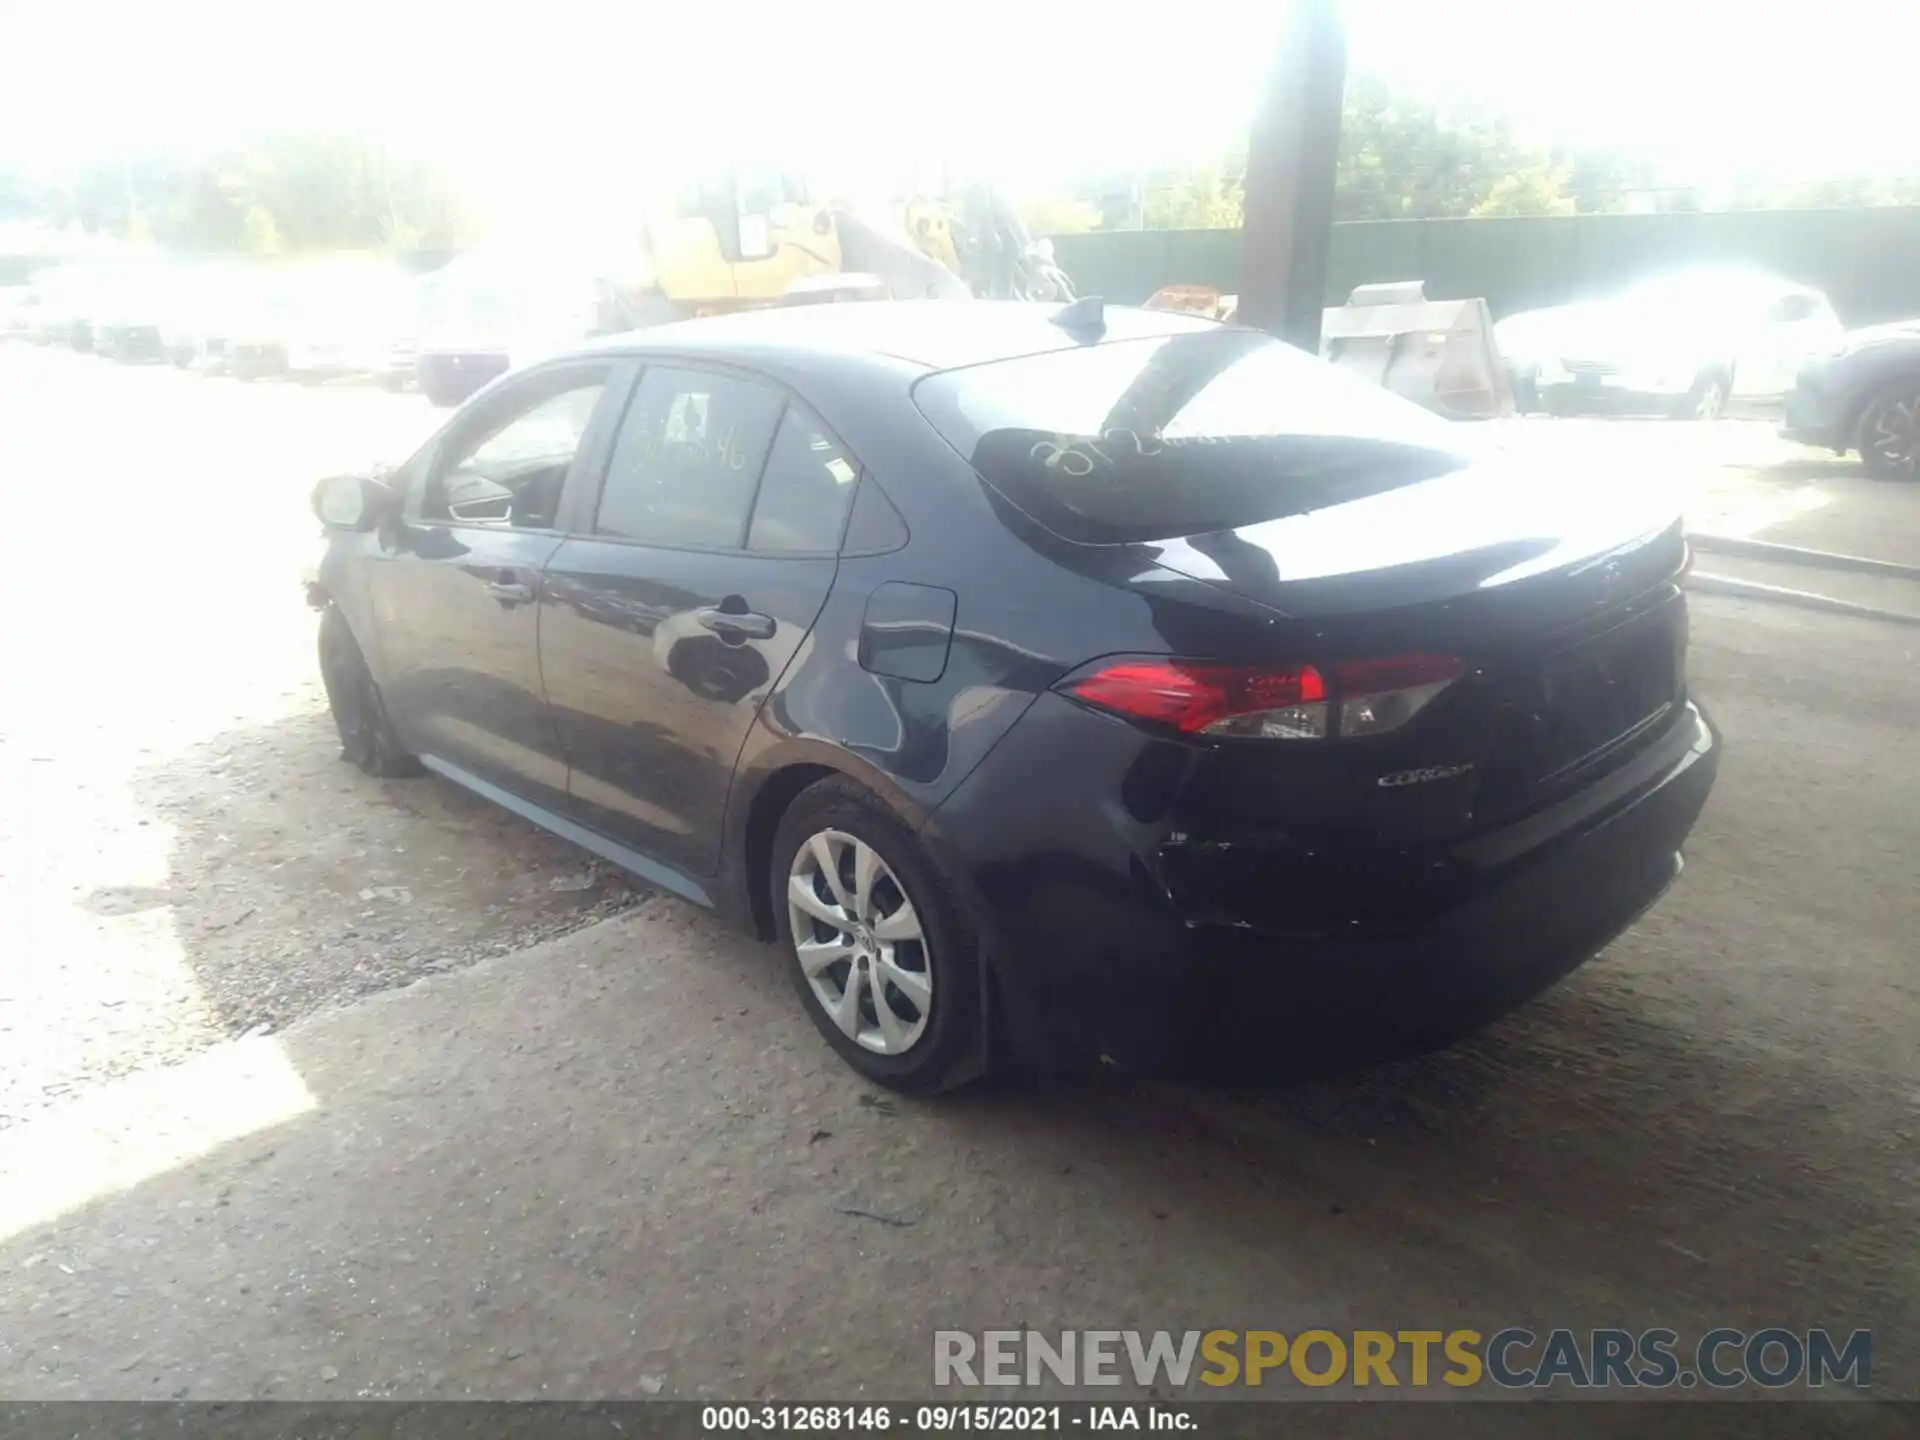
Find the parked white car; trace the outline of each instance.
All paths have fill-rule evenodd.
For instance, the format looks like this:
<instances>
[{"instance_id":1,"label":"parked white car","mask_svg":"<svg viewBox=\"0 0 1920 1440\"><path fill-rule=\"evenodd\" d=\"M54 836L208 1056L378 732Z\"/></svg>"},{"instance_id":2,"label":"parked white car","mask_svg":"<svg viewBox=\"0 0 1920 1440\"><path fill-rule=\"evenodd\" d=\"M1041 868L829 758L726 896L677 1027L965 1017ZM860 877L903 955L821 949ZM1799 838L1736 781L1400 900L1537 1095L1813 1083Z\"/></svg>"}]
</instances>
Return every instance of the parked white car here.
<instances>
[{"instance_id":1,"label":"parked white car","mask_svg":"<svg viewBox=\"0 0 1920 1440\"><path fill-rule=\"evenodd\" d=\"M592 271L560 259L542 261L475 253L459 258L427 278L416 369L418 388L437 406L455 406L497 376L606 329L602 302L608 292L606 282Z\"/></svg>"},{"instance_id":2,"label":"parked white car","mask_svg":"<svg viewBox=\"0 0 1920 1440\"><path fill-rule=\"evenodd\" d=\"M1678 272L1644 281L1605 299L1510 315L1495 327L1496 343L1510 370L1520 406L1555 413L1652 413L1710 420L1733 408L1757 410L1779 408L1804 362L1832 347L1844 330L1825 294L1757 271L1704 269Z\"/></svg>"},{"instance_id":3,"label":"parked white car","mask_svg":"<svg viewBox=\"0 0 1920 1440\"><path fill-rule=\"evenodd\" d=\"M413 279L396 268L385 266L353 266L317 271L305 277L294 293L286 341L286 365L289 375L308 384L344 377L387 378L394 367L396 350L404 347L410 360L419 329Z\"/></svg>"}]
</instances>

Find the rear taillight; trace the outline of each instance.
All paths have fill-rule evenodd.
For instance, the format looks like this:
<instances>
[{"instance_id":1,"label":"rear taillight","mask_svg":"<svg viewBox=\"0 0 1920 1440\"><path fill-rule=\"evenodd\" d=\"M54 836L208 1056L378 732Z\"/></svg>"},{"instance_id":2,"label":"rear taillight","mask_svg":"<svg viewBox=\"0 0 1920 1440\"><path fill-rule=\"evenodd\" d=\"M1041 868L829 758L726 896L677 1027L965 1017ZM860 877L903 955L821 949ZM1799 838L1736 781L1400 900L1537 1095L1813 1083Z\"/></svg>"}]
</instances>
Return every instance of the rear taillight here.
<instances>
[{"instance_id":1,"label":"rear taillight","mask_svg":"<svg viewBox=\"0 0 1920 1440\"><path fill-rule=\"evenodd\" d=\"M1369 736L1390 732L1406 724L1465 671L1463 663L1448 656L1408 655L1388 658L1341 662L1325 667L1303 666L1280 669L1221 665L1203 662L1140 658L1112 661L1063 683L1060 689L1083 703L1129 718L1168 726L1187 734L1213 737L1300 740Z\"/></svg>"},{"instance_id":2,"label":"rear taillight","mask_svg":"<svg viewBox=\"0 0 1920 1440\"><path fill-rule=\"evenodd\" d=\"M1332 667L1334 691L1338 706L1337 735L1354 737L1386 733L1404 726L1464 672L1463 662L1451 657L1417 654L1394 657L1341 662Z\"/></svg>"},{"instance_id":3,"label":"rear taillight","mask_svg":"<svg viewBox=\"0 0 1920 1440\"><path fill-rule=\"evenodd\" d=\"M1084 702L1132 718L1169 725L1188 734L1259 736L1270 738L1316 738L1326 733L1327 711L1325 681L1313 666L1287 670L1257 669L1178 661L1140 659L1111 663L1067 683L1065 690Z\"/></svg>"}]
</instances>

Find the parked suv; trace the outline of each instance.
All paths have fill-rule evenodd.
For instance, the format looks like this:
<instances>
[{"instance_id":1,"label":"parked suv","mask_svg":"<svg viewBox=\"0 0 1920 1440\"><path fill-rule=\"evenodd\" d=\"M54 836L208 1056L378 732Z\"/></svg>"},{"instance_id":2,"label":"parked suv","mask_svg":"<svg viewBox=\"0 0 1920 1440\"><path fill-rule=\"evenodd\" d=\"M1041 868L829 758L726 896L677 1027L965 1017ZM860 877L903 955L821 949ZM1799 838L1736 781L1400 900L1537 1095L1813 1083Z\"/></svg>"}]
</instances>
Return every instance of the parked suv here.
<instances>
[{"instance_id":1,"label":"parked suv","mask_svg":"<svg viewBox=\"0 0 1920 1440\"><path fill-rule=\"evenodd\" d=\"M1804 367L1788 400L1782 433L1793 439L1841 452L1857 451L1869 472L1889 478L1920 479L1920 318L1850 332L1827 352Z\"/></svg>"}]
</instances>

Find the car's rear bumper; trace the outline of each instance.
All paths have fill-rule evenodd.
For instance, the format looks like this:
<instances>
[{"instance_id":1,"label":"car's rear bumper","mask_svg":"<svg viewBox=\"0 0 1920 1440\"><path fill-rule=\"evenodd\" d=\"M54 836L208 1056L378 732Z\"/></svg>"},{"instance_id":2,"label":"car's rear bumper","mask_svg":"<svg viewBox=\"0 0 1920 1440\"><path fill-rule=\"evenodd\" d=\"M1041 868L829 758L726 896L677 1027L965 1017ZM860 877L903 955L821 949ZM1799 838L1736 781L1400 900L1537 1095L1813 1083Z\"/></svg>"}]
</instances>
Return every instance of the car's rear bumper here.
<instances>
[{"instance_id":1,"label":"car's rear bumper","mask_svg":"<svg viewBox=\"0 0 1920 1440\"><path fill-rule=\"evenodd\" d=\"M1838 450L1851 449L1853 437L1845 434L1845 421L1835 397L1803 380L1788 394L1780 432L1783 437L1803 443Z\"/></svg>"},{"instance_id":2,"label":"car's rear bumper","mask_svg":"<svg viewBox=\"0 0 1920 1440\"><path fill-rule=\"evenodd\" d=\"M1705 803L1719 762L1716 733L1697 707L1686 703L1657 740L1585 789L1519 821L1447 847L1344 852L1332 877L1324 854L1303 859L1298 835L1266 852L1270 869L1247 889L1248 844L1205 842L1136 821L1128 795L1152 784L1145 746L1128 747L1123 727L1068 714L1068 702L1045 696L931 820L928 834L966 874L978 900L1008 1048L1039 1069L1144 1071L1197 1055L1215 1063L1248 1061L1268 1073L1339 1068L1441 1043L1485 1023L1546 987L1604 947L1660 896L1679 869L1679 850ZM1308 894L1320 883L1354 898L1346 915L1321 913L1289 933L1284 902L1226 912L1192 902L1193 878L1174 875L1176 854L1193 866L1231 866L1240 872L1231 893ZM1100 799L1062 806L1060 796L1077 792Z\"/></svg>"}]
</instances>

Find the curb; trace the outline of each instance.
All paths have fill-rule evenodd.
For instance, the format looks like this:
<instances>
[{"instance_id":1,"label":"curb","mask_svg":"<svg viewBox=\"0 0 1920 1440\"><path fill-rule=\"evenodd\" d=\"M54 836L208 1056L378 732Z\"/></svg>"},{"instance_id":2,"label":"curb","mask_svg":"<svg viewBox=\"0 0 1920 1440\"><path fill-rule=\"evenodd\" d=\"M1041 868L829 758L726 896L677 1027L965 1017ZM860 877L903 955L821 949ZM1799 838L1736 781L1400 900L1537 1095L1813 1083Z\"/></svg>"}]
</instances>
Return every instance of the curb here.
<instances>
[{"instance_id":1,"label":"curb","mask_svg":"<svg viewBox=\"0 0 1920 1440\"><path fill-rule=\"evenodd\" d=\"M1771 601L1824 612L1880 620L1896 624L1920 627L1920 614L1883 609L1812 592L1798 590L1697 571L1686 577L1687 588L1702 593Z\"/></svg>"},{"instance_id":2,"label":"curb","mask_svg":"<svg viewBox=\"0 0 1920 1440\"><path fill-rule=\"evenodd\" d=\"M1690 532L1687 537L1689 544L1698 552L1856 573L1873 574L1920 581L1920 566L1810 549L1757 540Z\"/></svg>"}]
</instances>

